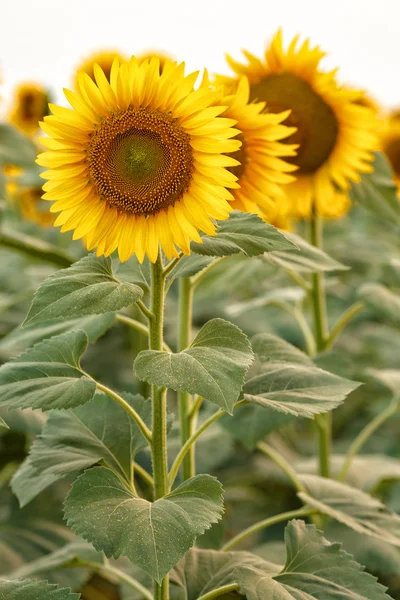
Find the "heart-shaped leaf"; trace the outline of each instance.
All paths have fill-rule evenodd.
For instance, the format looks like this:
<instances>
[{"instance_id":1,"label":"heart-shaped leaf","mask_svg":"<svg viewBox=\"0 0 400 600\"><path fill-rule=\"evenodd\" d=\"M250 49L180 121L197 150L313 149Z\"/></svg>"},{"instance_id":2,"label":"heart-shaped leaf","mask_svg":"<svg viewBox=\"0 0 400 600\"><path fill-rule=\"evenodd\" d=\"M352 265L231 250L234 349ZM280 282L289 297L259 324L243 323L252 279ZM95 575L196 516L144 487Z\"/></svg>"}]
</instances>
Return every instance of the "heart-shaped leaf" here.
<instances>
[{"instance_id":1,"label":"heart-shaped leaf","mask_svg":"<svg viewBox=\"0 0 400 600\"><path fill-rule=\"evenodd\" d=\"M213 319L204 325L189 348L177 354L150 350L139 353L134 364L135 371L138 378L150 383L199 395L223 408L231 414L235 402L238 398L243 385L244 377L253 359L253 355L249 341L238 327L222 319Z\"/></svg>"},{"instance_id":2,"label":"heart-shaped leaf","mask_svg":"<svg viewBox=\"0 0 400 600\"><path fill-rule=\"evenodd\" d=\"M142 288L134 284L118 281L113 274L110 258L100 257L90 254L66 269L60 270L44 281L35 294L30 310L24 324L33 324L56 318L60 319L79 317L86 315L101 314L115 311L132 304L139 300L143 294Z\"/></svg>"},{"instance_id":3,"label":"heart-shaped leaf","mask_svg":"<svg viewBox=\"0 0 400 600\"><path fill-rule=\"evenodd\" d=\"M45 411L52 409L65 409L75 407L92 399L96 389L96 383L81 371L79 361L87 346L87 335L82 331L73 331L46 340L34 346L15 359L0 368L0 407L41 409Z\"/></svg>"},{"instance_id":4,"label":"heart-shaped leaf","mask_svg":"<svg viewBox=\"0 0 400 600\"><path fill-rule=\"evenodd\" d=\"M152 503L133 495L129 489L125 487L115 473L103 467L96 467L87 471L76 480L65 503L65 513L68 523L76 533L92 543L97 550L103 550L107 557L124 555L159 582L191 547L198 536L220 519L223 509L221 485L216 479L208 475L198 475L184 482L168 495Z\"/></svg>"},{"instance_id":5,"label":"heart-shaped leaf","mask_svg":"<svg viewBox=\"0 0 400 600\"><path fill-rule=\"evenodd\" d=\"M253 256L277 250L286 250L295 249L296 245L289 241L286 236L271 225L268 224L255 214L245 213L238 211L233 211L228 220L219 222L216 236L202 236L202 244L193 242L190 249L197 254L208 256L228 256L242 252L249 256Z\"/></svg>"},{"instance_id":6,"label":"heart-shaped leaf","mask_svg":"<svg viewBox=\"0 0 400 600\"><path fill-rule=\"evenodd\" d=\"M28 459L16 473L12 481L12 487L22 507L53 482L68 476L75 476L85 469L101 461L130 482L132 461L138 452L147 447L148 443L136 424L122 407L113 400L103 394L96 394L92 401L73 410L51 412L39 439L33 442ZM151 426L151 403L140 396L125 393L121 395L129 405L133 407L147 425Z\"/></svg>"},{"instance_id":7,"label":"heart-shaped leaf","mask_svg":"<svg viewBox=\"0 0 400 600\"><path fill-rule=\"evenodd\" d=\"M245 594L247 600L381 600L390 600L383 586L377 582L376 578L365 572L363 567L354 561L350 555L340 549L340 544L330 544L313 525L306 525L301 521L291 521L287 526L285 532L285 538L287 554L286 564L281 573L273 576L258 568L246 566L235 568L234 577L239 586L241 593Z\"/></svg>"}]
</instances>

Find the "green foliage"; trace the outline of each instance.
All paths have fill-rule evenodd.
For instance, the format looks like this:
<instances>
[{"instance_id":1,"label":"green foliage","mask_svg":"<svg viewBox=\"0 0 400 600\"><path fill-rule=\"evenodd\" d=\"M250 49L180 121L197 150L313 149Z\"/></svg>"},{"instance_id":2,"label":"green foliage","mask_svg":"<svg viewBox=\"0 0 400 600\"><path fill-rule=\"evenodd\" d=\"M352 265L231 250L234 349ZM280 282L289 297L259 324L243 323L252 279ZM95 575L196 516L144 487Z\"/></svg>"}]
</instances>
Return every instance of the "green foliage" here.
<instances>
[{"instance_id":1,"label":"green foliage","mask_svg":"<svg viewBox=\"0 0 400 600\"><path fill-rule=\"evenodd\" d=\"M225 552L192 548L174 569L171 574L171 581L185 591L185 599L190 600L196 600L201 596L218 588L229 584L236 583L234 572L237 567L258 569L271 576L277 574L281 570L280 566L266 561L250 552Z\"/></svg>"},{"instance_id":2,"label":"green foliage","mask_svg":"<svg viewBox=\"0 0 400 600\"><path fill-rule=\"evenodd\" d=\"M82 331L73 331L41 342L0 368L0 406L11 408L33 408L45 411L57 408L64 409L74 407L89 401L94 395L96 388L95 382L87 377L80 368L79 360L86 349L88 340L86 334Z\"/></svg>"},{"instance_id":3,"label":"green foliage","mask_svg":"<svg viewBox=\"0 0 400 600\"><path fill-rule=\"evenodd\" d=\"M360 288L358 295L365 303L367 307L377 315L383 318L400 326L400 297L381 284L373 283L367 283Z\"/></svg>"},{"instance_id":4,"label":"green foliage","mask_svg":"<svg viewBox=\"0 0 400 600\"><path fill-rule=\"evenodd\" d=\"M35 160L37 152L34 144L14 127L4 123L0 123L0 164L2 168L5 165L14 165L20 167L30 167Z\"/></svg>"},{"instance_id":5,"label":"green foliage","mask_svg":"<svg viewBox=\"0 0 400 600\"><path fill-rule=\"evenodd\" d=\"M313 525L306 525L301 521L291 521L286 528L285 537L287 557L285 566L279 574L272 577L262 570L252 567L245 567L239 566L235 571L235 578L247 600L314 600L350 600L357 598L368 600L388 600L389 596L385 592L385 588L377 582L375 578L364 571L362 566L352 560L351 556L340 549L340 544L330 544Z\"/></svg>"},{"instance_id":6,"label":"green foliage","mask_svg":"<svg viewBox=\"0 0 400 600\"><path fill-rule=\"evenodd\" d=\"M340 405L348 394L357 388L359 384L322 370L316 367L311 359L297 348L276 336L269 334L259 334L253 338L252 345L257 359L250 377L246 382L243 389L243 397L251 403L237 409L232 417L223 419L223 426L248 448L252 449L269 433L280 428L292 421L293 416L311 418L316 414L327 412Z\"/></svg>"},{"instance_id":7,"label":"green foliage","mask_svg":"<svg viewBox=\"0 0 400 600\"><path fill-rule=\"evenodd\" d=\"M125 555L159 582L191 547L198 536L220 519L223 507L222 502L222 487L216 479L208 475L198 475L186 481L164 497L152 503L134 495L111 470L100 467L96 467L82 474L74 484L65 504L65 514L69 524L75 532L91 542L98 551L103 550L107 557Z\"/></svg>"},{"instance_id":8,"label":"green foliage","mask_svg":"<svg viewBox=\"0 0 400 600\"><path fill-rule=\"evenodd\" d=\"M71 593L69 589L59 587L42 581L40 582L28 580L18 581L9 581L0 579L0 600L38 600L39 597L42 600L79 600L80 596L79 594Z\"/></svg>"},{"instance_id":9,"label":"green foliage","mask_svg":"<svg viewBox=\"0 0 400 600\"><path fill-rule=\"evenodd\" d=\"M374 171L361 175L361 183L353 184L350 191L350 196L353 201L360 204L364 208L370 211L381 220L385 220L391 223L400 224L400 206L396 192L397 190L395 183L393 182L391 168L383 153L377 152L375 154Z\"/></svg>"},{"instance_id":10,"label":"green foliage","mask_svg":"<svg viewBox=\"0 0 400 600\"><path fill-rule=\"evenodd\" d=\"M221 319L213 319L204 325L188 349L176 354L151 350L141 352L136 359L134 365L136 375L142 380L158 385L199 395L212 402L231 413L234 405L238 398L243 385L244 377L253 360L253 355L250 344L247 338L235 325Z\"/></svg>"},{"instance_id":11,"label":"green foliage","mask_svg":"<svg viewBox=\"0 0 400 600\"><path fill-rule=\"evenodd\" d=\"M324 251L311 245L301 237L293 233L285 232L285 237L292 242L293 246L298 248L297 252L278 249L264 257L265 260L279 267L290 270L306 273L340 271L346 270L349 268L334 259Z\"/></svg>"},{"instance_id":12,"label":"green foliage","mask_svg":"<svg viewBox=\"0 0 400 600\"><path fill-rule=\"evenodd\" d=\"M66 269L58 271L42 283L35 295L30 310L24 324L34 324L56 318L72 318L87 315L102 314L115 311L132 304L141 298L143 290L135 284L118 281L114 276L111 265L111 259L90 254Z\"/></svg>"},{"instance_id":13,"label":"green foliage","mask_svg":"<svg viewBox=\"0 0 400 600\"><path fill-rule=\"evenodd\" d=\"M148 443L136 424L122 407L113 400L103 394L96 394L92 401L73 410L51 412L39 439L32 444L28 458L14 476L12 483L12 487L22 507L29 502L41 491L57 480L70 476L75 476L85 469L102 461L127 481L130 482L132 462L137 453L147 447ZM151 403L140 396L126 393L121 396L141 417L149 427L151 423Z\"/></svg>"},{"instance_id":14,"label":"green foliage","mask_svg":"<svg viewBox=\"0 0 400 600\"><path fill-rule=\"evenodd\" d=\"M303 502L312 506L322 513L327 515L359 533L370 535L393 545L400 546L400 517L377 499L361 491L344 484L329 479L311 475L301 475L300 479L307 489L307 493L298 493Z\"/></svg>"},{"instance_id":15,"label":"green foliage","mask_svg":"<svg viewBox=\"0 0 400 600\"><path fill-rule=\"evenodd\" d=\"M270 226L257 215L233 211L228 220L220 222L218 228L216 236L202 236L202 244L193 242L190 249L197 254L208 256L228 256L242 252L248 256L254 256L262 254L266 252L295 249L296 245L292 243L281 233L271 225Z\"/></svg>"}]
</instances>

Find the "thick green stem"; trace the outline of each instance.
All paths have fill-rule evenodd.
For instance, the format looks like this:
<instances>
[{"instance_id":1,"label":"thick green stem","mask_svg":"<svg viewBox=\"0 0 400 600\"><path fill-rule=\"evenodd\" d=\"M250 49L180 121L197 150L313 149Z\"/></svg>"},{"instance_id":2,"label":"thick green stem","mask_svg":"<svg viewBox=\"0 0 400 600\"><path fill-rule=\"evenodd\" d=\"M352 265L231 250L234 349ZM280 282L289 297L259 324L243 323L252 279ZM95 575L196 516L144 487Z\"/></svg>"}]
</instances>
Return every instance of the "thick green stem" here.
<instances>
[{"instance_id":1,"label":"thick green stem","mask_svg":"<svg viewBox=\"0 0 400 600\"><path fill-rule=\"evenodd\" d=\"M165 388L161 388L152 384L152 408L153 412L152 427L152 456L154 487L154 499L156 500L166 495L168 491L167 442L167 392ZM158 258L151 268L151 310L153 317L149 320L150 344L150 349L159 351L163 349L163 326L164 304L164 288L165 278L163 272L161 253L160 252ZM169 580L167 575L160 584L154 581L154 600L169 600Z\"/></svg>"},{"instance_id":2,"label":"thick green stem","mask_svg":"<svg viewBox=\"0 0 400 600\"><path fill-rule=\"evenodd\" d=\"M326 305L324 273L312 273L312 298L316 347L317 353L325 349L329 339ZM315 421L317 425L318 437L320 475L326 477L330 477L330 464L332 429L332 418L330 413L315 416ZM316 247L322 249L323 243L323 223L319 216L314 212L310 222L311 230L311 243Z\"/></svg>"},{"instance_id":3,"label":"thick green stem","mask_svg":"<svg viewBox=\"0 0 400 600\"><path fill-rule=\"evenodd\" d=\"M182 351L189 346L191 341L193 291L189 277L180 278L179 287L179 331L178 350ZM178 394L181 446L183 446L190 437L192 432L192 421L190 414L192 407L192 398L190 394L181 390ZM184 480L191 478L195 475L195 445L192 445L185 457L182 464L182 474Z\"/></svg>"},{"instance_id":4,"label":"thick green stem","mask_svg":"<svg viewBox=\"0 0 400 600\"><path fill-rule=\"evenodd\" d=\"M308 516L316 513L316 510L308 507L303 507L296 510L285 512L263 520L246 529L226 543L221 550L226 551L230 550L248 537L264 529L280 522L300 517Z\"/></svg>"},{"instance_id":5,"label":"thick green stem","mask_svg":"<svg viewBox=\"0 0 400 600\"><path fill-rule=\"evenodd\" d=\"M396 413L399 405L399 398L395 397L383 412L380 413L369 423L364 427L351 444L347 453L346 458L339 472L337 479L342 482L344 481L354 459L360 450L375 431L387 420Z\"/></svg>"}]
</instances>

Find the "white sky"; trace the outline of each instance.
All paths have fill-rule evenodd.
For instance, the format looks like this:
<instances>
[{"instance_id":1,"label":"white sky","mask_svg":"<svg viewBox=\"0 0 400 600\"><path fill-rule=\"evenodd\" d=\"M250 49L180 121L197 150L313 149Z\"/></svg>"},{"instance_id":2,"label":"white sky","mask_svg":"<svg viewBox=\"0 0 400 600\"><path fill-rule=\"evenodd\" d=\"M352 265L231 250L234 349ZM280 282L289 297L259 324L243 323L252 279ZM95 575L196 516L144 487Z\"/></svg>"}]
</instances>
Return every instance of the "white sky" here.
<instances>
[{"instance_id":1,"label":"white sky","mask_svg":"<svg viewBox=\"0 0 400 600\"><path fill-rule=\"evenodd\" d=\"M340 66L340 79L371 91L373 96L387 107L400 105L400 0L194 0L34 0L0 0L1 13L0 28L0 64L2 83L0 94L7 103L13 87L19 82L29 80L40 81L51 88L57 101L62 101L62 87L70 87L73 70L80 60L95 50L103 48L116 48L130 55L152 48L164 49L179 59L186 61L189 72L206 66L210 71L227 72L223 53L228 52L239 58L241 48L246 48L258 55L263 51L266 42L278 27L282 25L286 41L296 33L311 37L312 42L319 45L330 54L325 63L327 67Z\"/></svg>"}]
</instances>

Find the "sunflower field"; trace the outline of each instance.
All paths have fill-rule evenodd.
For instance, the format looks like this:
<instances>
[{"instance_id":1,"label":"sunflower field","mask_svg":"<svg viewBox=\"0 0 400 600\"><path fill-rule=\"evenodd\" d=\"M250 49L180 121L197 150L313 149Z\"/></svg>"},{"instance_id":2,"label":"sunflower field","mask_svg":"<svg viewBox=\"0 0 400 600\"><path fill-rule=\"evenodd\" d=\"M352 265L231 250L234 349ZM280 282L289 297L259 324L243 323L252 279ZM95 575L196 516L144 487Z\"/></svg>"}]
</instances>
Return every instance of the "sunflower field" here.
<instances>
[{"instance_id":1,"label":"sunflower field","mask_svg":"<svg viewBox=\"0 0 400 600\"><path fill-rule=\"evenodd\" d=\"M286 35L284 26L266 37L263 55L233 48L222 74L208 66L196 73L168 52L152 51L129 55L105 48L83 58L60 102L52 101L60 93L36 81L21 81L8 99L0 128L0 600L400 600L400 110L387 110L368 92L342 81L339 69L325 67L325 52L312 38Z\"/></svg>"}]
</instances>

